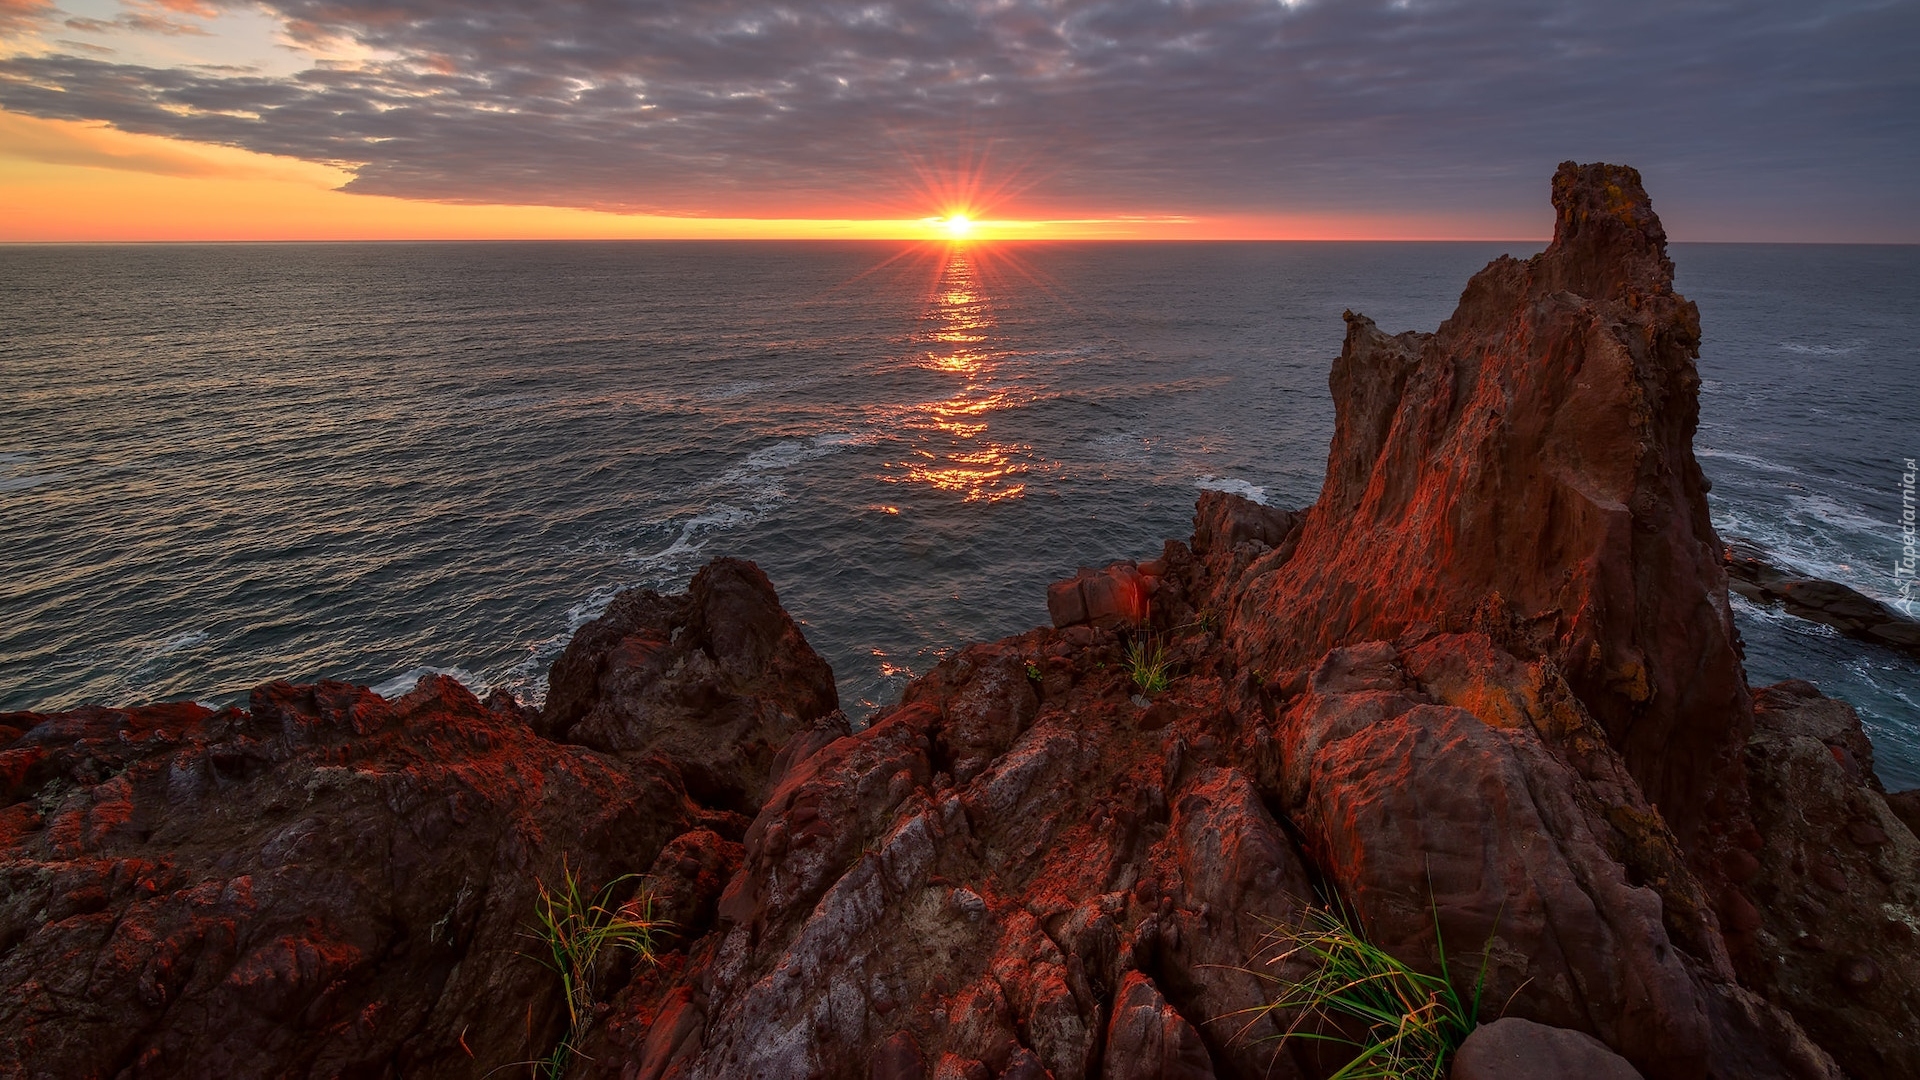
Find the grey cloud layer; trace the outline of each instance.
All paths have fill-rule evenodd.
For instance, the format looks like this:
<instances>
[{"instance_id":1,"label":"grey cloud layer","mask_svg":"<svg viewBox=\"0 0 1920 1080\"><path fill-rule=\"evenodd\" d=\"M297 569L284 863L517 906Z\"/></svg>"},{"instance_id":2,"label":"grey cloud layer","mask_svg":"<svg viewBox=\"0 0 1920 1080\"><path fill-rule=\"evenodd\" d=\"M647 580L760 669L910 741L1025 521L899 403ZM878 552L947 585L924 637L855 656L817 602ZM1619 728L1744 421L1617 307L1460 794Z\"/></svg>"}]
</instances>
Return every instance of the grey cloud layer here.
<instances>
[{"instance_id":1,"label":"grey cloud layer","mask_svg":"<svg viewBox=\"0 0 1920 1080\"><path fill-rule=\"evenodd\" d=\"M355 69L320 67L286 79L187 69L156 70L67 55L0 60L0 107L44 117L106 120L117 126L351 166L353 190L421 198L728 214L923 212L909 161L941 167L984 150L1031 210L1192 213L1401 209L1472 213L1537 199L1546 170L1563 157L1627 159L1701 202L1769 214L1812 198L1840 198L1859 213L1916 215L1907 192L1920 152L1920 3L1406 0L1402 3L1013 0L775 5L755 2L511 3L268 0L298 36L353 39L392 59Z\"/></svg>"}]
</instances>

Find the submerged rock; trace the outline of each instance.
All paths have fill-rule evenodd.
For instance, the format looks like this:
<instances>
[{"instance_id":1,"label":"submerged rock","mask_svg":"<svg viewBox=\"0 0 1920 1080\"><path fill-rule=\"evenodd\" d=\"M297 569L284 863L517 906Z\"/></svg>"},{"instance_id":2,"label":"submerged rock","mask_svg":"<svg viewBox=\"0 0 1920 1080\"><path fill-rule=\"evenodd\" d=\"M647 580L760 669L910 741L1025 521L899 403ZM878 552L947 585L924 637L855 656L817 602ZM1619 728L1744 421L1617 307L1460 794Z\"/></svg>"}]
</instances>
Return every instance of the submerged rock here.
<instances>
[{"instance_id":1,"label":"submerged rock","mask_svg":"<svg viewBox=\"0 0 1920 1080\"><path fill-rule=\"evenodd\" d=\"M1773 564L1767 552L1752 543L1735 539L1726 545L1724 556L1731 589L1756 602L1783 605L1788 612L1803 619L1830 626L1849 636L1920 657L1920 622L1840 583L1792 575Z\"/></svg>"}]
</instances>

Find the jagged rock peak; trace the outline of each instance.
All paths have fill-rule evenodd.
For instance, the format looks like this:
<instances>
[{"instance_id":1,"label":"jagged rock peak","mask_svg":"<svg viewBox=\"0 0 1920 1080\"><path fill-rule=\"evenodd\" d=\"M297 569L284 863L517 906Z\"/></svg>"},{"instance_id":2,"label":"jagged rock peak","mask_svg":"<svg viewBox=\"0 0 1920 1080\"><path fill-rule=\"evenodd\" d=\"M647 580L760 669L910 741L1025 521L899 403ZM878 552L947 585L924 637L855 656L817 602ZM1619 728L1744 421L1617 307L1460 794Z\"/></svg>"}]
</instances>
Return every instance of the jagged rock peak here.
<instances>
[{"instance_id":1,"label":"jagged rock peak","mask_svg":"<svg viewBox=\"0 0 1920 1080\"><path fill-rule=\"evenodd\" d=\"M1615 298L1627 290L1670 292L1674 268L1666 252L1666 235L1635 168L1604 163L1580 164L1568 161L1559 166L1552 183L1552 198L1556 213L1554 238L1541 260L1557 279L1558 287L1595 300Z\"/></svg>"},{"instance_id":2,"label":"jagged rock peak","mask_svg":"<svg viewBox=\"0 0 1920 1080\"><path fill-rule=\"evenodd\" d=\"M1714 881L1709 848L1739 830L1740 753L1752 716L1701 473L1690 446L1698 418L1698 310L1674 291L1662 228L1634 169L1568 163L1553 178L1556 236L1546 251L1527 260L1497 258L1469 282L1453 315L1435 332L1386 333L1350 312L1345 343L1329 377L1337 415L1325 484L1289 556L1277 551L1249 568L1232 625L1248 666L1295 680L1332 647L1466 630L1485 631L1520 656L1551 658Z\"/></svg>"}]
</instances>

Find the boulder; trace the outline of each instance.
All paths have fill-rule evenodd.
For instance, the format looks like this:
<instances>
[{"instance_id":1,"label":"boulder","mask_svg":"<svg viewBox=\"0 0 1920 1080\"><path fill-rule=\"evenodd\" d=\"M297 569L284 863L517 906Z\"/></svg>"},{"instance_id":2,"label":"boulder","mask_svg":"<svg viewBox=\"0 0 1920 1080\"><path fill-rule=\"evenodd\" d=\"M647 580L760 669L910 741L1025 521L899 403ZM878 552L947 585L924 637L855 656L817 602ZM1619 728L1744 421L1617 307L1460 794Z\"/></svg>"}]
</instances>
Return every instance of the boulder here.
<instances>
[{"instance_id":1,"label":"boulder","mask_svg":"<svg viewBox=\"0 0 1920 1080\"><path fill-rule=\"evenodd\" d=\"M1426 971L1453 971L1462 994L1502 1002L1510 1013L1595 1035L1653 1078L1837 1075L1816 1048L1789 1039L1750 1057L1748 1048L1769 1042L1768 1024L1784 1022L1744 994L1669 834L1591 718L1549 664L1522 664L1479 637L1432 640L1405 654L1389 643L1370 643L1331 652L1279 726L1285 758L1281 804L1302 834L1306 852L1375 944Z\"/></svg>"},{"instance_id":2,"label":"boulder","mask_svg":"<svg viewBox=\"0 0 1920 1080\"><path fill-rule=\"evenodd\" d=\"M1304 518L1304 513L1271 507L1229 492L1206 490L1201 493L1196 503L1192 549L1202 557L1221 551L1229 551L1243 543L1255 542L1269 549L1279 548L1295 535Z\"/></svg>"},{"instance_id":3,"label":"boulder","mask_svg":"<svg viewBox=\"0 0 1920 1080\"><path fill-rule=\"evenodd\" d=\"M1885 798L1891 811L1912 831L1920 836L1920 788L1905 791L1888 793Z\"/></svg>"},{"instance_id":4,"label":"boulder","mask_svg":"<svg viewBox=\"0 0 1920 1080\"><path fill-rule=\"evenodd\" d=\"M644 589L620 593L601 616L582 627L551 666L547 701L535 725L542 735L609 753L663 755L704 802L751 815L764 799L778 754L795 734L820 722L844 734L832 669L809 647L763 572L751 562L719 557L697 572L685 594L669 597Z\"/></svg>"},{"instance_id":5,"label":"boulder","mask_svg":"<svg viewBox=\"0 0 1920 1080\"><path fill-rule=\"evenodd\" d=\"M624 766L585 748L555 744L534 734L521 715L490 711L454 680L431 676L393 703L346 683L261 686L246 710L172 706L17 717L26 730L10 751L44 755L1 814L10 824L0 856L0 1032L0 1075L112 1076L138 1061L143 1075L326 1075L394 1069L416 1076L454 1076L547 1053L565 1019L556 979L534 959L529 938L539 888L572 873L594 890L626 873L644 872L675 836L701 827L702 811L658 762Z\"/></svg>"},{"instance_id":6,"label":"boulder","mask_svg":"<svg viewBox=\"0 0 1920 1080\"><path fill-rule=\"evenodd\" d=\"M1165 1001L1150 979L1137 972L1128 972L1115 998L1107 1034L1102 1077L1106 1080L1214 1080L1215 1076L1204 1043L1191 1025Z\"/></svg>"},{"instance_id":7,"label":"boulder","mask_svg":"<svg viewBox=\"0 0 1920 1080\"><path fill-rule=\"evenodd\" d=\"M1478 1027L1470 1033L1454 1057L1449 1076L1451 1080L1643 1080L1633 1066L1592 1037L1576 1031L1544 1025L1511 1016Z\"/></svg>"},{"instance_id":8,"label":"boulder","mask_svg":"<svg viewBox=\"0 0 1920 1080\"><path fill-rule=\"evenodd\" d=\"M1100 571L1082 568L1074 577L1054 583L1048 587L1047 602L1050 618L1055 627L1089 624L1104 629L1143 625L1151 619L1151 600L1160 587L1160 577L1144 573L1133 563L1115 563Z\"/></svg>"}]
</instances>

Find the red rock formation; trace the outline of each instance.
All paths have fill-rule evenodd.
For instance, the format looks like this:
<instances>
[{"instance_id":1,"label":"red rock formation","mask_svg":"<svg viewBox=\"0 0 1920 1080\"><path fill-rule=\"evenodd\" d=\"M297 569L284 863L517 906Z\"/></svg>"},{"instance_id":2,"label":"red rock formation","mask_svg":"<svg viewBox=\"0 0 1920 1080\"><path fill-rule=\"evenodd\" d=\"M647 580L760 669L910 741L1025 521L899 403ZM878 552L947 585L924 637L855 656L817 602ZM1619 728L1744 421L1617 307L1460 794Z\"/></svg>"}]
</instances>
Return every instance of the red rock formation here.
<instances>
[{"instance_id":1,"label":"red rock formation","mask_svg":"<svg viewBox=\"0 0 1920 1080\"><path fill-rule=\"evenodd\" d=\"M1889 805L1873 771L1872 748L1850 706L1820 696L1809 683L1788 682L1760 690L1756 696L1756 733L1747 750L1755 819L1766 842L1744 871L1763 918L1758 944L1743 974L1752 985L1766 987L1853 1076L1874 1080L1920 1076L1920 842Z\"/></svg>"},{"instance_id":2,"label":"red rock formation","mask_svg":"<svg viewBox=\"0 0 1920 1080\"><path fill-rule=\"evenodd\" d=\"M622 592L602 615L581 629L549 670L549 697L535 727L553 738L615 754L660 753L672 759L688 787L707 804L753 813L764 799L766 779L790 736L837 711L837 693L831 669L806 643L798 628L780 607L771 583L753 563L722 558L707 565L682 596L664 597L649 590Z\"/></svg>"},{"instance_id":3,"label":"red rock formation","mask_svg":"<svg viewBox=\"0 0 1920 1080\"><path fill-rule=\"evenodd\" d=\"M560 1036L564 1015L556 978L538 963L531 932L538 882L558 883L564 863L592 887L626 873L650 872L683 935L709 928L720 890L738 869L746 818L733 811L734 796L764 789L776 762L755 743L806 745L807 720L791 711L831 709L833 683L752 564L720 560L698 575L689 598L632 594L568 650L569 671L602 671L602 687L563 695L559 713L622 718L635 749L616 753L546 739L505 694L483 704L452 679L430 678L393 703L345 683L260 687L247 708L213 712L192 704L0 718L0 1076L471 1076L545 1055ZM702 744L673 727L688 715L634 706L699 701L727 742ZM677 664L628 682L643 640L673 649ZM833 735L838 713L825 713L818 729ZM702 804L701 785L726 797Z\"/></svg>"},{"instance_id":4,"label":"red rock formation","mask_svg":"<svg viewBox=\"0 0 1920 1080\"><path fill-rule=\"evenodd\" d=\"M1152 598L1159 585L1158 576L1144 573L1134 564L1116 563L1101 571L1082 569L1075 577L1055 583L1048 588L1047 605L1053 626L1062 627L1085 623L1107 628L1142 624L1150 618Z\"/></svg>"},{"instance_id":5,"label":"red rock formation","mask_svg":"<svg viewBox=\"0 0 1920 1080\"><path fill-rule=\"evenodd\" d=\"M1911 1076L1920 942L1920 844L1878 790L1856 718L1803 685L1770 688L1749 708L1692 456L1692 307L1672 294L1658 228L1631 171L1592 165L1556 178L1560 231L1544 256L1489 266L1438 334L1386 337L1355 316L1333 379L1340 412L1325 493L1304 518L1212 492L1200 499L1193 542L1076 581L1071 624L961 649L855 734L835 708L832 679L752 565L717 559L683 596L623 595L557 661L541 714L434 679L392 704L350 685L265 686L245 711L179 706L0 719L0 1074L476 1076L542 1056L562 1034L557 980L524 955L537 885L569 866L592 884L643 871L676 931L656 965L608 964L572 1077L886 1080L1325 1077L1345 1062L1337 1047L1280 1037L1304 1018L1269 1007L1302 960L1273 965L1273 929L1336 897L1370 939L1423 970L1438 972L1442 940L1463 993L1485 951L1484 1021L1511 1016L1461 1068L1500 1067L1502 1053L1630 1067L1649 1079L1825 1078ZM1147 632L1168 652L1176 679L1150 699L1128 677L1125 646Z\"/></svg>"},{"instance_id":6,"label":"red rock formation","mask_svg":"<svg viewBox=\"0 0 1920 1080\"><path fill-rule=\"evenodd\" d=\"M1519 656L1551 658L1710 881L1721 881L1718 861L1746 831L1739 811L1741 754L1751 719L1720 559L1690 441L1697 423L1697 309L1674 292L1662 229L1632 168L1567 163L1553 179L1556 233L1547 250L1528 261L1499 258L1470 281L1453 316L1435 332L1388 336L1350 312L1346 340L1330 379L1338 417L1324 488L1307 515L1295 549L1254 564L1232 623L1247 663L1298 681L1330 647L1437 631L1481 628Z\"/></svg>"},{"instance_id":7,"label":"red rock formation","mask_svg":"<svg viewBox=\"0 0 1920 1080\"><path fill-rule=\"evenodd\" d=\"M588 1050L598 1058L638 1057L638 1076L859 1076L858 1062L905 1059L907 1044L934 1075L1089 1077L1112 1055L1157 1054L1173 1068L1228 1068L1226 1075L1296 1075L1276 1044L1242 1036L1275 1034L1275 1019L1232 1015L1263 1003L1263 982L1245 969L1272 921L1287 917L1311 888L1290 844L1244 772L1211 764L1227 757L1233 725L1217 703L1226 692L1197 653L1185 689L1144 710L1134 703L1114 639L1059 651L1063 632L1040 631L963 651L914 687L903 704L800 764L781 782L746 835L746 866L720 903L721 931L693 947L689 979L700 987L705 1045L656 1057L617 1044ZM641 988L629 1008L650 1011L652 990Z\"/></svg>"}]
</instances>

